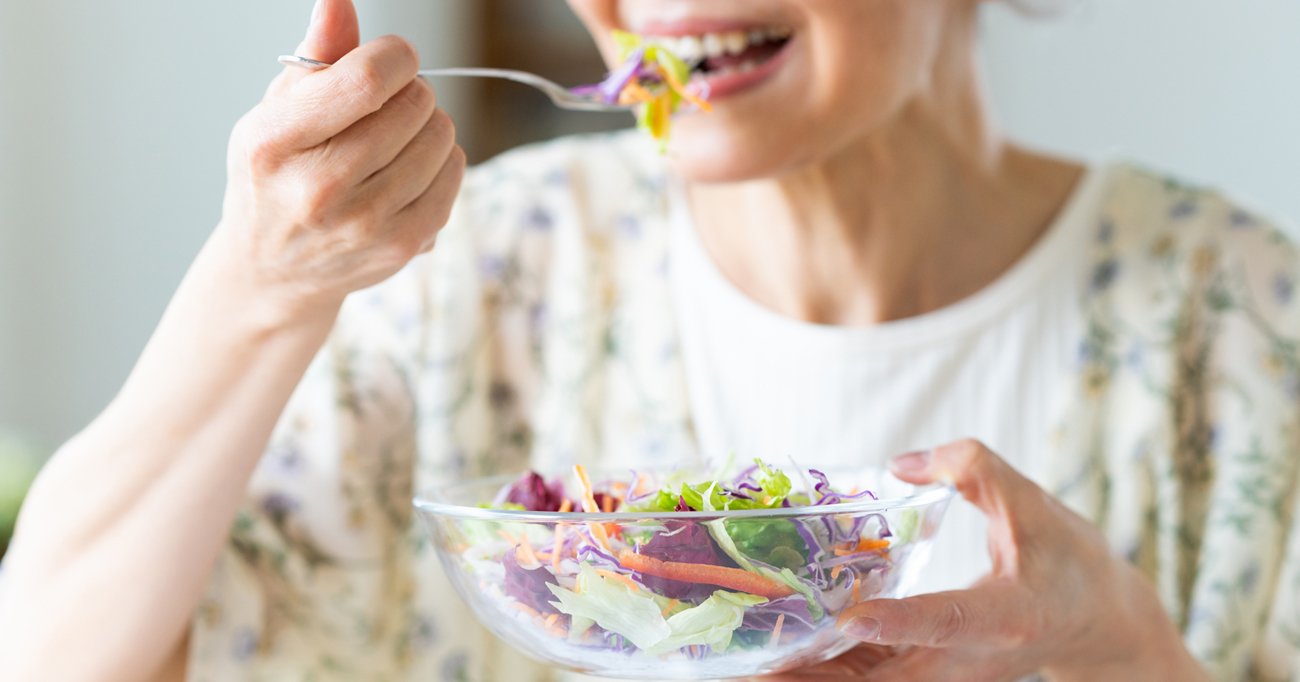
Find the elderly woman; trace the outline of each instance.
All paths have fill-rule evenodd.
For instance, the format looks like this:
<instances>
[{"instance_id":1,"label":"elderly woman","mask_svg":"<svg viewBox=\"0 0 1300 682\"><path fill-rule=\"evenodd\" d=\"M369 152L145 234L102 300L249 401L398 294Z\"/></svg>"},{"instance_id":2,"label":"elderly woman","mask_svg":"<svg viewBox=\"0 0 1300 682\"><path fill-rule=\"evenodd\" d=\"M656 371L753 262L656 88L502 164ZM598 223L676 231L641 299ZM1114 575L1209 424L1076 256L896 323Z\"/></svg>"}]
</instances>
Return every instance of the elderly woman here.
<instances>
[{"instance_id":1,"label":"elderly woman","mask_svg":"<svg viewBox=\"0 0 1300 682\"><path fill-rule=\"evenodd\" d=\"M232 135L224 213L118 398L47 465L25 509L0 598L0 647L6 679L395 679L550 680L563 675L526 661L484 633L450 588L408 508L412 490L449 479L526 466L682 464L727 451L846 467L885 464L908 481L952 481L967 501L951 509L924 595L859 604L845 630L865 643L841 659L784 678L1009 680L1040 673L1054 679L1287 679L1300 674L1300 526L1296 526L1300 310L1296 247L1260 220L1217 196L1123 164L1083 165L1025 150L1004 138L990 117L976 68L976 0L571 0L608 57L612 28L700 44L715 112L681 116L666 157L637 135L562 140L514 152L470 172L432 89L416 77L418 55L397 37L361 44L350 0L320 0L300 55L337 63L323 72L285 71Z\"/></svg>"}]
</instances>

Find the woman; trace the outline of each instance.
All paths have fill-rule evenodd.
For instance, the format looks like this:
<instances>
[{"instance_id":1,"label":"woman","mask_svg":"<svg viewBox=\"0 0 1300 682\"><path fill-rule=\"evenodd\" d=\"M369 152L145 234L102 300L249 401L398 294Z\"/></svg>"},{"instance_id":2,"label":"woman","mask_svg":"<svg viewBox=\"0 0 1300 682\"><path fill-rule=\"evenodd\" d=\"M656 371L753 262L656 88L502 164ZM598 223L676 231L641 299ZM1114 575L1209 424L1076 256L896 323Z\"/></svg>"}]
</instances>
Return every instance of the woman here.
<instances>
[{"instance_id":1,"label":"woman","mask_svg":"<svg viewBox=\"0 0 1300 682\"><path fill-rule=\"evenodd\" d=\"M911 481L951 480L969 503L950 510L927 595L862 603L845 629L865 644L843 658L784 679L1014 679L1040 672L1057 679L1284 679L1300 673L1300 535L1295 524L1299 306L1292 300L1297 251L1280 235L1218 197L1123 166L1084 167L1012 145L990 120L975 66L977 0L570 0L609 58L613 27L656 36L705 36L715 113L681 116L666 160L635 136L565 140L507 155L461 178L465 161L409 46L392 37L361 45L349 0L320 0L301 55L336 63L320 73L285 71L232 135L225 212L119 397L46 467L26 507L0 598L0 647L9 679L274 679L278 678L540 680L560 675L527 662L482 632L448 587L409 513L411 491L450 478L524 466L685 462L725 450L846 465L882 464L891 452L894 472Z\"/></svg>"}]
</instances>

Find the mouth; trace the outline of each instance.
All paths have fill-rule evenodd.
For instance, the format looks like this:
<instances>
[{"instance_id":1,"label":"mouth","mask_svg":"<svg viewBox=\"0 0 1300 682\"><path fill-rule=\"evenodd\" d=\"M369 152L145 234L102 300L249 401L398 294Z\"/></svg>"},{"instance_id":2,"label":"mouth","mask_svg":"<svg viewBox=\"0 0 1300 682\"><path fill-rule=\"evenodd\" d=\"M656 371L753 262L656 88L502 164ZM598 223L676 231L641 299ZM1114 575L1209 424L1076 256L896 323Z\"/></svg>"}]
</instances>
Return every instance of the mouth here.
<instances>
[{"instance_id":1,"label":"mouth","mask_svg":"<svg viewBox=\"0 0 1300 682\"><path fill-rule=\"evenodd\" d=\"M642 35L675 54L691 67L692 82L702 82L714 99L752 87L777 71L797 33L787 25L738 25L733 22L688 21L673 24L643 27Z\"/></svg>"},{"instance_id":2,"label":"mouth","mask_svg":"<svg viewBox=\"0 0 1300 682\"><path fill-rule=\"evenodd\" d=\"M731 31L680 35L648 36L671 51L692 67L693 73L709 76L720 76L751 71L776 57L792 41L793 31L790 27L774 26Z\"/></svg>"}]
</instances>

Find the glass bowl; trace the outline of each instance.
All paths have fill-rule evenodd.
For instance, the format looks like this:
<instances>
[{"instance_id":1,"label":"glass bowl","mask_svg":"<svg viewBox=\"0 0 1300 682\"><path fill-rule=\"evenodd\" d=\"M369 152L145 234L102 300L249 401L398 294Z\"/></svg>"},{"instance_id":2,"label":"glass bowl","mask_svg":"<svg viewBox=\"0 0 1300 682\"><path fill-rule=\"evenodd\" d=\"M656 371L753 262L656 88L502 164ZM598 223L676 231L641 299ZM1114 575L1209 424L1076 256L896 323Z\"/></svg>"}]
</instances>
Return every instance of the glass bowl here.
<instances>
[{"instance_id":1,"label":"glass bowl","mask_svg":"<svg viewBox=\"0 0 1300 682\"><path fill-rule=\"evenodd\" d=\"M876 497L815 506L719 511L574 513L487 508L517 476L500 476L447 485L413 500L455 588L485 626L503 640L541 662L582 673L614 678L695 680L754 676L809 666L838 656L855 644L836 627L839 613L866 598L906 596L927 563L930 545L954 491L947 487L916 488L878 470L829 473L835 483L873 492ZM638 487L647 479L679 481L690 477L679 471L660 473L633 473Z\"/></svg>"}]
</instances>

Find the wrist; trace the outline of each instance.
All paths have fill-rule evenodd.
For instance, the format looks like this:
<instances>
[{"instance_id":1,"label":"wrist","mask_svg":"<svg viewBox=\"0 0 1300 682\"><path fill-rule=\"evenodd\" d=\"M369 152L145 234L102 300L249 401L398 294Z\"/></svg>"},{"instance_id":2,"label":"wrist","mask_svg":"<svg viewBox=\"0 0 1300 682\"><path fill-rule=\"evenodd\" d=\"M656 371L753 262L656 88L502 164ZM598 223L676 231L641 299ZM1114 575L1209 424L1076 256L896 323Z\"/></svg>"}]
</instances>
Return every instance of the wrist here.
<instances>
[{"instance_id":1,"label":"wrist","mask_svg":"<svg viewBox=\"0 0 1300 682\"><path fill-rule=\"evenodd\" d=\"M1130 565L1118 563L1112 584L1120 586L1117 599L1112 600L1113 607L1094 621L1087 635L1079 635L1078 642L1089 641L1088 645L1076 648L1064 659L1043 669L1047 678L1059 682L1106 679L1119 680L1176 679L1192 682L1211 678L1186 648L1179 632L1164 610L1147 580Z\"/></svg>"},{"instance_id":2,"label":"wrist","mask_svg":"<svg viewBox=\"0 0 1300 682\"><path fill-rule=\"evenodd\" d=\"M240 248L238 232L220 224L203 248L186 278L185 285L190 285L212 305L235 314L253 330L263 333L274 333L293 330L330 328L337 315L347 294L321 290L278 273L267 273L254 264L245 249Z\"/></svg>"}]
</instances>

